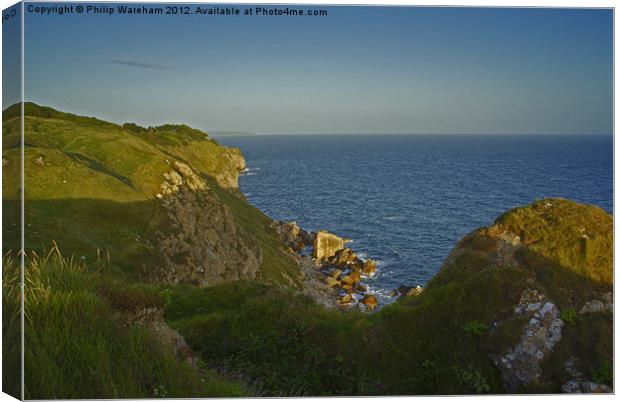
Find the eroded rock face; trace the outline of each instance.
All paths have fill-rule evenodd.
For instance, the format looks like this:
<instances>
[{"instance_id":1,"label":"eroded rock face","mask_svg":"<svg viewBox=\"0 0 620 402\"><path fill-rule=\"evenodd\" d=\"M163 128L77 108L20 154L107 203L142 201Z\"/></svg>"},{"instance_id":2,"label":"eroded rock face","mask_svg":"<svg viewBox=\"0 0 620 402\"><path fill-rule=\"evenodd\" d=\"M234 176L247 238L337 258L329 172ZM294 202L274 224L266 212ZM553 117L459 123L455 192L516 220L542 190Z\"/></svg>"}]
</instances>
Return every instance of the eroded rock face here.
<instances>
[{"instance_id":1,"label":"eroded rock face","mask_svg":"<svg viewBox=\"0 0 620 402\"><path fill-rule=\"evenodd\" d=\"M282 221L273 223L280 240L294 251L296 252L300 252L307 246L311 245L314 241L314 235L311 233L304 230L295 222L283 222Z\"/></svg>"},{"instance_id":2,"label":"eroded rock face","mask_svg":"<svg viewBox=\"0 0 620 402\"><path fill-rule=\"evenodd\" d=\"M257 278L262 258L260 247L244 233L236 223L232 214L208 188L206 182L187 165L175 161L175 169L165 175L159 196L165 217L160 230L155 231L154 262L159 265L145 268L158 280L170 283L185 283L201 286L209 286L224 282L241 279L252 280Z\"/></svg>"},{"instance_id":3,"label":"eroded rock face","mask_svg":"<svg viewBox=\"0 0 620 402\"><path fill-rule=\"evenodd\" d=\"M330 258L336 254L340 250L344 249L345 245L344 239L326 231L318 231L315 237L313 246L314 248L313 253L313 257L319 261Z\"/></svg>"},{"instance_id":4,"label":"eroded rock face","mask_svg":"<svg viewBox=\"0 0 620 402\"><path fill-rule=\"evenodd\" d=\"M223 157L227 162L225 169L215 175L215 178L219 186L223 188L238 188L238 180L239 172L243 171L246 167L246 162L242 154L239 149L223 147L224 149Z\"/></svg>"},{"instance_id":5,"label":"eroded rock face","mask_svg":"<svg viewBox=\"0 0 620 402\"><path fill-rule=\"evenodd\" d=\"M515 315L522 316L528 319L523 329L519 342L514 348L510 348L495 360L495 364L500 369L506 390L510 392L517 390L519 386L533 383L540 380L542 372L540 363L553 349L562 336L562 330L564 323L560 317L560 312L556 305L543 294L534 289L526 289L523 293L519 302L514 311Z\"/></svg>"}]
</instances>

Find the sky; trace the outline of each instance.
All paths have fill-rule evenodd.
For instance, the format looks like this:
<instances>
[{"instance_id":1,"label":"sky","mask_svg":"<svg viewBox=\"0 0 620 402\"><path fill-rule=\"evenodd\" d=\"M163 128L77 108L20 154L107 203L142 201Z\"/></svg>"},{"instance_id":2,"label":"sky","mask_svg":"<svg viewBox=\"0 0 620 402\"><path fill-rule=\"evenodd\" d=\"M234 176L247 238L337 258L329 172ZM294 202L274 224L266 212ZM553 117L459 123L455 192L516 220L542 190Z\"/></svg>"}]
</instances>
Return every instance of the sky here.
<instances>
[{"instance_id":1,"label":"sky","mask_svg":"<svg viewBox=\"0 0 620 402\"><path fill-rule=\"evenodd\" d=\"M613 16L611 9L552 9L373 7L313 7L327 10L327 16L317 17L298 16L112 15L77 14L43 15L25 12L25 99L75 114L88 115L119 123L132 122L145 126L179 122L207 131L244 131L262 133L498 133L608 134L612 132L613 60L612 36Z\"/></svg>"}]
</instances>

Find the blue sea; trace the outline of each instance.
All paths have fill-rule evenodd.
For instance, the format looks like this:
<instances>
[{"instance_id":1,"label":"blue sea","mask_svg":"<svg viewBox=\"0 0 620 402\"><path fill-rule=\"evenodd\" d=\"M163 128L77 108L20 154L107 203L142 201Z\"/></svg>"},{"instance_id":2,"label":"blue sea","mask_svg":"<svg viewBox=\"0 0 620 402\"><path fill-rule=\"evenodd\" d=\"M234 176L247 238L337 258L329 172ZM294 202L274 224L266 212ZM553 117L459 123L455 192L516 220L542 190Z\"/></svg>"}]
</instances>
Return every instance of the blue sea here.
<instances>
[{"instance_id":1,"label":"blue sea","mask_svg":"<svg viewBox=\"0 0 620 402\"><path fill-rule=\"evenodd\" d=\"M354 240L350 245L359 255L377 260L379 268L376 276L366 281L383 302L389 302L388 293L402 284L424 286L437 271L453 246L464 235L479 227L491 224L498 215L512 207L523 205L545 197L561 197L599 206L613 213L613 140L612 136L510 135L387 135L247 135L216 138L223 145L239 147L246 158L248 169L240 178L240 187L251 203L276 220L296 221L309 231L323 229Z\"/></svg>"}]
</instances>

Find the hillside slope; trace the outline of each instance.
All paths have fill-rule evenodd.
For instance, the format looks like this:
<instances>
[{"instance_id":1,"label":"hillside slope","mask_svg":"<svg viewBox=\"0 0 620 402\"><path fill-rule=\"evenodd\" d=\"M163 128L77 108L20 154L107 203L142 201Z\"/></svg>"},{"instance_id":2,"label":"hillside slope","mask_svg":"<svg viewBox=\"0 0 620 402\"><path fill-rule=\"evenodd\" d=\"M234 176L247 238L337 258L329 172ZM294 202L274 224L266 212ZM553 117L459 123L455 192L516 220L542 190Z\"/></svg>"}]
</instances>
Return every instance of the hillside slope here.
<instances>
[{"instance_id":1,"label":"hillside slope","mask_svg":"<svg viewBox=\"0 0 620 402\"><path fill-rule=\"evenodd\" d=\"M114 265L132 277L209 285L233 279L255 279L295 285L298 279L295 263L284 251L267 219L260 211L248 206L245 218L232 215L230 206L245 201L237 188L237 175L246 165L240 150L220 146L205 133L185 126L171 125L149 128L128 124L121 126L91 118L77 116L29 103L25 103L25 151L26 245L28 249L40 250L55 240L66 253L75 253L89 260L108 253ZM19 166L19 114L17 104L3 113L3 165L6 172ZM3 207L9 221L19 210L19 174L6 176L3 186ZM18 246L9 233L15 228L4 226L5 250ZM250 236L247 232L254 232L260 236Z\"/></svg>"}]
</instances>

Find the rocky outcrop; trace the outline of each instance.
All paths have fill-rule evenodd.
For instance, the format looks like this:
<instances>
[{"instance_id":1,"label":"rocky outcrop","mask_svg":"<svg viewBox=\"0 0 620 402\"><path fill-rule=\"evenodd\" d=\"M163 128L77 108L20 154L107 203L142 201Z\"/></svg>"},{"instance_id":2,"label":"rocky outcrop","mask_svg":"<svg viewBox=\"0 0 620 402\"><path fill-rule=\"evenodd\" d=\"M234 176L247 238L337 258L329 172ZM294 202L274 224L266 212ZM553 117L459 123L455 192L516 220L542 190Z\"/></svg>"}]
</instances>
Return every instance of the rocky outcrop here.
<instances>
[{"instance_id":1,"label":"rocky outcrop","mask_svg":"<svg viewBox=\"0 0 620 402\"><path fill-rule=\"evenodd\" d=\"M154 256L151 269L145 268L158 280L170 283L186 283L201 286L209 286L228 281L243 279L256 280L262 259L261 249L252 238L244 234L243 230L236 224L234 217L228 208L219 201L209 189L206 182L187 165L175 161L172 171L165 174L158 197L161 201L163 216L160 228L155 230Z\"/></svg>"},{"instance_id":2,"label":"rocky outcrop","mask_svg":"<svg viewBox=\"0 0 620 402\"><path fill-rule=\"evenodd\" d=\"M365 294L361 302L364 305L369 309L372 310L377 307L378 302L376 296L375 296L371 294Z\"/></svg>"},{"instance_id":3,"label":"rocky outcrop","mask_svg":"<svg viewBox=\"0 0 620 402\"><path fill-rule=\"evenodd\" d=\"M579 314L583 314L598 313L608 312L613 313L613 296L611 292L609 292L602 295L601 300L594 300L586 302L579 312Z\"/></svg>"},{"instance_id":4,"label":"rocky outcrop","mask_svg":"<svg viewBox=\"0 0 620 402\"><path fill-rule=\"evenodd\" d=\"M391 296L396 297L416 297L421 295L424 289L420 285L410 286L405 285L401 285L396 289L391 292Z\"/></svg>"},{"instance_id":5,"label":"rocky outcrop","mask_svg":"<svg viewBox=\"0 0 620 402\"><path fill-rule=\"evenodd\" d=\"M214 175L215 179L222 188L238 188L238 179L239 173L243 171L246 167L246 162L240 150L235 148L222 147L223 149L222 157L225 161L226 168Z\"/></svg>"},{"instance_id":6,"label":"rocky outcrop","mask_svg":"<svg viewBox=\"0 0 620 402\"><path fill-rule=\"evenodd\" d=\"M375 261L360 259L353 250L344 247L349 241L326 231L320 231L315 234L306 231L294 222L274 222L273 225L282 243L289 247L291 251L295 253L304 278L304 285L301 292L314 299L317 303L329 308L349 308L355 306L359 306L366 310L373 310L377 304L376 297L372 296L367 303L361 303L368 291L367 287L362 284L363 277L375 275L377 265ZM313 246L312 258L300 254L311 242Z\"/></svg>"},{"instance_id":7,"label":"rocky outcrop","mask_svg":"<svg viewBox=\"0 0 620 402\"><path fill-rule=\"evenodd\" d=\"M333 256L340 250L344 249L345 245L345 240L333 234L326 231L318 231L314 239L313 250L313 257L318 261L322 261L329 258Z\"/></svg>"},{"instance_id":8,"label":"rocky outcrop","mask_svg":"<svg viewBox=\"0 0 620 402\"><path fill-rule=\"evenodd\" d=\"M614 391L608 386L603 384L599 384L591 381L581 380L570 380L562 385L561 390L564 393L611 393Z\"/></svg>"},{"instance_id":9,"label":"rocky outcrop","mask_svg":"<svg viewBox=\"0 0 620 402\"><path fill-rule=\"evenodd\" d=\"M612 393L612 388L604 384L600 384L586 379L583 373L578 369L579 361L576 357L572 357L567 359L564 365L566 372L570 375L572 379L565 382L561 387L561 391L564 393Z\"/></svg>"},{"instance_id":10,"label":"rocky outcrop","mask_svg":"<svg viewBox=\"0 0 620 402\"><path fill-rule=\"evenodd\" d=\"M295 252L300 252L305 248L314 242L315 235L302 229L296 222L289 222L277 221L273 225L280 240L281 241L288 246Z\"/></svg>"},{"instance_id":11,"label":"rocky outcrop","mask_svg":"<svg viewBox=\"0 0 620 402\"><path fill-rule=\"evenodd\" d=\"M502 355L495 359L495 363L501 372L506 390L513 393L521 386L531 384L540 380L542 372L540 365L543 359L551 353L554 347L562 337L562 330L564 323L560 316L560 312L556 305L545 296L534 289L526 289L523 293L519 302L514 311L515 315L525 317L527 321L522 331L521 338L515 347L511 347Z\"/></svg>"},{"instance_id":12,"label":"rocky outcrop","mask_svg":"<svg viewBox=\"0 0 620 402\"><path fill-rule=\"evenodd\" d=\"M190 190L196 192L207 188L206 182L186 164L181 162L175 161L173 165L175 168L168 172L163 174L164 180L160 187L160 192L156 194L157 198L162 199L166 196L172 195L176 193L185 185Z\"/></svg>"},{"instance_id":13,"label":"rocky outcrop","mask_svg":"<svg viewBox=\"0 0 620 402\"><path fill-rule=\"evenodd\" d=\"M367 287L362 283L363 275L369 276L374 274L376 267L376 262L369 260L364 261L358 257L354 251L348 248L343 248L338 250L331 256L321 262L318 261L318 268L324 276L324 281L327 286L336 290L338 295L338 301L340 305L345 307L360 306L367 310L373 310L377 305L377 300L375 296L369 295ZM367 303L362 301L367 299Z\"/></svg>"}]
</instances>

